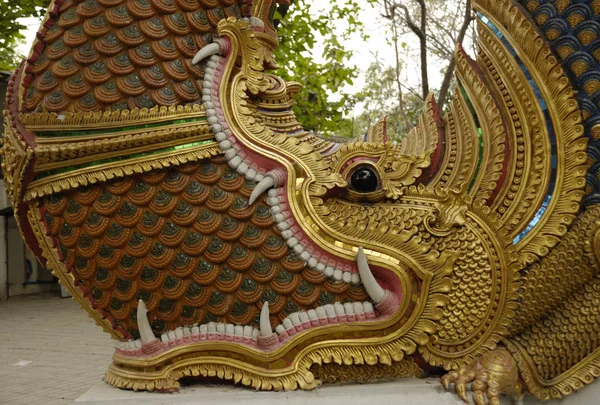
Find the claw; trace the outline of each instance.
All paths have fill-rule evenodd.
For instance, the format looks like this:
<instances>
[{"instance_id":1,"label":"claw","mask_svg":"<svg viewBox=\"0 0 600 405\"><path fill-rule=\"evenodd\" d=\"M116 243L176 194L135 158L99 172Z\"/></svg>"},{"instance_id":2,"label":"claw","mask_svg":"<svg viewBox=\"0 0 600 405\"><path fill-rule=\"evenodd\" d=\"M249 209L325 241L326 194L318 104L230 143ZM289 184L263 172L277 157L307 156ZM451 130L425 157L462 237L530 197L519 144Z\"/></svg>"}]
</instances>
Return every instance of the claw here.
<instances>
[{"instance_id":1,"label":"claw","mask_svg":"<svg viewBox=\"0 0 600 405\"><path fill-rule=\"evenodd\" d=\"M441 381L445 389L447 390L449 389L449 385L455 381L457 381L456 380L458 376L458 372L454 371L451 371L441 377Z\"/></svg>"},{"instance_id":2,"label":"claw","mask_svg":"<svg viewBox=\"0 0 600 405\"><path fill-rule=\"evenodd\" d=\"M456 394L466 403L470 402L468 400L466 388L466 382L464 379L460 378L456 382L455 387Z\"/></svg>"},{"instance_id":3,"label":"claw","mask_svg":"<svg viewBox=\"0 0 600 405\"><path fill-rule=\"evenodd\" d=\"M138 303L137 312L137 317L138 329L140 333L142 344L150 343L156 339L152 330L149 323L147 316L147 309L143 300L141 298Z\"/></svg>"},{"instance_id":4,"label":"claw","mask_svg":"<svg viewBox=\"0 0 600 405\"><path fill-rule=\"evenodd\" d=\"M269 189L274 186L275 180L271 176L267 175L256 185L250 196L249 201L249 205L251 205L255 202L257 198Z\"/></svg>"},{"instance_id":5,"label":"claw","mask_svg":"<svg viewBox=\"0 0 600 405\"><path fill-rule=\"evenodd\" d=\"M269 306L268 301L265 301L261 310L259 323L260 327L260 332L261 336L266 337L272 335L273 333L269 317Z\"/></svg>"},{"instance_id":6,"label":"claw","mask_svg":"<svg viewBox=\"0 0 600 405\"><path fill-rule=\"evenodd\" d=\"M385 290L378 284L373 275L368 264L367 258L362 247L358 247L357 264L359 273L363 284L366 291L370 297L376 304L380 303L383 299L385 294Z\"/></svg>"},{"instance_id":7,"label":"claw","mask_svg":"<svg viewBox=\"0 0 600 405\"><path fill-rule=\"evenodd\" d=\"M218 43L212 43L205 46L196 53L192 60L192 64L197 64L208 57L219 53L221 49Z\"/></svg>"}]
</instances>

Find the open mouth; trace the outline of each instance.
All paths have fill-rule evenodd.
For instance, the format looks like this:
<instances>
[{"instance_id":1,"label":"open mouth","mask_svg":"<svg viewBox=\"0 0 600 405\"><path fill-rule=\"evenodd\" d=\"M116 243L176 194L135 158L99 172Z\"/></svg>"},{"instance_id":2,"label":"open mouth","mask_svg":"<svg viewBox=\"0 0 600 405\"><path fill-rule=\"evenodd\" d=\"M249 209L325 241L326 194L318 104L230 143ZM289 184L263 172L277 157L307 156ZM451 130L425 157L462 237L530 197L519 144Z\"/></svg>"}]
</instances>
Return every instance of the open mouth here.
<instances>
[{"instance_id":1,"label":"open mouth","mask_svg":"<svg viewBox=\"0 0 600 405\"><path fill-rule=\"evenodd\" d=\"M273 328L271 324L268 300L263 304L260 314L259 327L220 322L212 322L184 326L162 333L160 339L155 337L149 322L145 302L140 299L138 303L137 314L138 327L141 338L125 342L117 341L115 345L116 352L125 356L140 357L158 354L171 349L189 344L211 341L239 344L261 351L274 351L296 335L316 328L331 325L374 321L388 317L397 309L399 302L398 295L382 287L373 276L363 249L359 248L357 258L357 268L365 289L372 301L349 301L324 305L308 310L291 313Z\"/></svg>"}]
</instances>

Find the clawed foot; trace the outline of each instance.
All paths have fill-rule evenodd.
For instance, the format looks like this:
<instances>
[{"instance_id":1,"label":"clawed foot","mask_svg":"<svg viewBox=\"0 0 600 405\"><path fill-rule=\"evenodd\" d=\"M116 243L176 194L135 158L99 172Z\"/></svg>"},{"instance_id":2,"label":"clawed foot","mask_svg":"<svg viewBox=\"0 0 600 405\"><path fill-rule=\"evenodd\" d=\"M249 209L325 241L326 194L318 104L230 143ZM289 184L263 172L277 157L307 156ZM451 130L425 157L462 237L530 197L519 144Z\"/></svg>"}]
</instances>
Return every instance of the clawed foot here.
<instances>
[{"instance_id":1,"label":"clawed foot","mask_svg":"<svg viewBox=\"0 0 600 405\"><path fill-rule=\"evenodd\" d=\"M486 405L486 397L488 405L500 405L499 394L506 394L512 396L514 404L518 405L522 404L523 392L523 385L519 377L517 365L508 351L503 348L499 348L487 353L469 365L458 370L449 372L440 379L447 391L453 383L457 394L464 402L469 403L467 391L467 386L470 382L473 401L477 405Z\"/></svg>"}]
</instances>

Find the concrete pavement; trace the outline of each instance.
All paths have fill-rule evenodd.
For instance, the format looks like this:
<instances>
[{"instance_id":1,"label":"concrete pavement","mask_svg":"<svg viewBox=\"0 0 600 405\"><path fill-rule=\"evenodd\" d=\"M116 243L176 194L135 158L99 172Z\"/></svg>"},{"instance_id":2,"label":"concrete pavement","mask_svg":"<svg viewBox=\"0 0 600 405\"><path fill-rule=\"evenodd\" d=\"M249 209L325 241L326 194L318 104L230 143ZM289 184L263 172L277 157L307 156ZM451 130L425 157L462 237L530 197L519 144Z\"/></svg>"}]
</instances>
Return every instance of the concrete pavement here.
<instances>
[{"instance_id":1,"label":"concrete pavement","mask_svg":"<svg viewBox=\"0 0 600 405\"><path fill-rule=\"evenodd\" d=\"M101 380L111 361L113 347L109 335L103 332L72 299L61 299L58 294L51 294L14 297L0 303L0 404L14 405L27 404L42 404L47 405L72 404L75 399Z\"/></svg>"}]
</instances>

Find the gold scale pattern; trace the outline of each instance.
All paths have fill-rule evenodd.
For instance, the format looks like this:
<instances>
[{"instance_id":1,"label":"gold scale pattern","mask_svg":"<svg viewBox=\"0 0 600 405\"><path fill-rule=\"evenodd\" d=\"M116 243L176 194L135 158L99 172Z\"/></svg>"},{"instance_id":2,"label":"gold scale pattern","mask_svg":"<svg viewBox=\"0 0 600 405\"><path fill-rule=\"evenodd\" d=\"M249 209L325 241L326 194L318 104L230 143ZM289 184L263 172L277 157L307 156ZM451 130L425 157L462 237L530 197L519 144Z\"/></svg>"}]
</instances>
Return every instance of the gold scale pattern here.
<instances>
[{"instance_id":1,"label":"gold scale pattern","mask_svg":"<svg viewBox=\"0 0 600 405\"><path fill-rule=\"evenodd\" d=\"M579 292L574 294L561 305L549 313L546 318L523 333L507 342L507 346L517 360L521 374L529 389L533 394L541 398L558 397L568 394L600 376L600 359L598 349L600 345L600 277L596 276L593 280L583 285ZM562 375L568 371L574 375Z\"/></svg>"},{"instance_id":2,"label":"gold scale pattern","mask_svg":"<svg viewBox=\"0 0 600 405\"><path fill-rule=\"evenodd\" d=\"M24 112L39 111L59 112L70 111L101 111L107 109L117 110L176 105L199 102L202 88L203 69L191 63L193 56L204 46L212 41L212 34L221 18L240 17L240 8L237 0L84 0L56 0L54 4L56 12L45 22L27 69L31 74L24 83L29 87L24 94L23 106Z\"/></svg>"},{"instance_id":3,"label":"gold scale pattern","mask_svg":"<svg viewBox=\"0 0 600 405\"><path fill-rule=\"evenodd\" d=\"M375 381L381 381L411 377L419 377L423 376L423 370L417 365L412 357L386 365L387 364L365 365L342 365L334 363L314 364L310 369L316 378L324 383L339 383L343 384L350 383L365 383Z\"/></svg>"},{"instance_id":4,"label":"gold scale pattern","mask_svg":"<svg viewBox=\"0 0 600 405\"><path fill-rule=\"evenodd\" d=\"M264 301L269 301L272 325L278 325L290 313L336 302L363 301L369 298L362 286L336 281L306 267L303 261L285 244L275 226L268 205L258 202L249 207L248 198L254 186L228 167L222 157L151 172L51 196L43 200L41 208L48 232L55 240L66 266L75 277L75 284L81 288L94 309L115 322L114 328L137 339L136 307L138 299L143 299L149 311L149 319L156 334L181 326L212 321L258 325L258 317Z\"/></svg>"},{"instance_id":5,"label":"gold scale pattern","mask_svg":"<svg viewBox=\"0 0 600 405\"><path fill-rule=\"evenodd\" d=\"M599 270L594 255L593 239L600 219L600 207L596 206L587 210L580 215L557 247L552 250L546 257L522 271L521 304L513 322L512 331L513 335L522 331L544 316L554 308L563 303L565 299L575 293L583 285L591 282Z\"/></svg>"}]
</instances>

